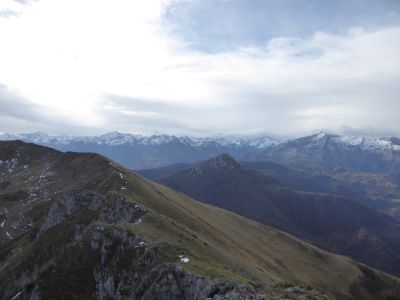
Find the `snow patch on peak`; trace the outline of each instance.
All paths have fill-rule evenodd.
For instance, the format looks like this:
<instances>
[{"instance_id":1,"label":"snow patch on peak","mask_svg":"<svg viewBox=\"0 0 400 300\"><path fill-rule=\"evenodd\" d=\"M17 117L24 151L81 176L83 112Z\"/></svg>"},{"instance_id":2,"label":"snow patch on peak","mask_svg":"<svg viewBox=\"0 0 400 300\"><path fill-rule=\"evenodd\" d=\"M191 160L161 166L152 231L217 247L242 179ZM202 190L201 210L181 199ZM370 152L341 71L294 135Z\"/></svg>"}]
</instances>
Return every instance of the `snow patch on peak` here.
<instances>
[{"instance_id":1,"label":"snow patch on peak","mask_svg":"<svg viewBox=\"0 0 400 300\"><path fill-rule=\"evenodd\" d=\"M337 138L338 142L345 144L349 144L350 145L355 146L359 145L363 143L364 139L363 137L347 136L342 136Z\"/></svg>"},{"instance_id":2,"label":"snow patch on peak","mask_svg":"<svg viewBox=\"0 0 400 300\"><path fill-rule=\"evenodd\" d=\"M117 138L123 136L124 134L118 131L112 131L114 132L109 132L98 137L101 138L108 139Z\"/></svg>"},{"instance_id":3,"label":"snow patch on peak","mask_svg":"<svg viewBox=\"0 0 400 300\"><path fill-rule=\"evenodd\" d=\"M326 143L330 145L335 145L340 148L348 149L353 148L357 148L363 151L375 152L394 151L399 151L400 149L394 142L394 138L380 138L372 137L350 136L348 135L344 136L334 135L328 134L324 132L319 132L311 137L311 144L308 146L321 146Z\"/></svg>"},{"instance_id":4,"label":"snow patch on peak","mask_svg":"<svg viewBox=\"0 0 400 300\"><path fill-rule=\"evenodd\" d=\"M269 137L262 137L252 140L250 140L249 145L260 149L269 147L270 146L276 145L280 142L277 140L275 140Z\"/></svg>"},{"instance_id":5,"label":"snow patch on peak","mask_svg":"<svg viewBox=\"0 0 400 300\"><path fill-rule=\"evenodd\" d=\"M396 150L394 146L390 140L385 138L364 138L364 140L362 146L363 149L371 151L385 151Z\"/></svg>"},{"instance_id":6,"label":"snow patch on peak","mask_svg":"<svg viewBox=\"0 0 400 300\"><path fill-rule=\"evenodd\" d=\"M328 134L322 131L320 131L316 133L313 137L314 140L319 140L325 138L327 135L328 137Z\"/></svg>"}]
</instances>

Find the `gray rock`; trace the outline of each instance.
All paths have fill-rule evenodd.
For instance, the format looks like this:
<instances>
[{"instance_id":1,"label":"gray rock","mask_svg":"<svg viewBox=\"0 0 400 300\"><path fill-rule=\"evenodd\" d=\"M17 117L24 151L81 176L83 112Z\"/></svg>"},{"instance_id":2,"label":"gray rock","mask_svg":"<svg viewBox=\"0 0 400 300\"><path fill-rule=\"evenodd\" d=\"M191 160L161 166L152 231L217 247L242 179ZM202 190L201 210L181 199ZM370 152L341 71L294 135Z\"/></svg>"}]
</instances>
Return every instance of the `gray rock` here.
<instances>
[{"instance_id":1,"label":"gray rock","mask_svg":"<svg viewBox=\"0 0 400 300\"><path fill-rule=\"evenodd\" d=\"M41 232L45 231L63 222L69 218L79 214L83 215L86 211L91 212L95 215L90 220L90 222L99 221L107 223L132 223L136 221L145 214L146 210L143 206L132 202L117 194L111 193L104 196L92 192L84 191L74 191L72 192L67 192L57 196L53 201L48 212L47 221L41 226ZM75 238L78 240L84 232L84 224L80 224L75 233Z\"/></svg>"}]
</instances>

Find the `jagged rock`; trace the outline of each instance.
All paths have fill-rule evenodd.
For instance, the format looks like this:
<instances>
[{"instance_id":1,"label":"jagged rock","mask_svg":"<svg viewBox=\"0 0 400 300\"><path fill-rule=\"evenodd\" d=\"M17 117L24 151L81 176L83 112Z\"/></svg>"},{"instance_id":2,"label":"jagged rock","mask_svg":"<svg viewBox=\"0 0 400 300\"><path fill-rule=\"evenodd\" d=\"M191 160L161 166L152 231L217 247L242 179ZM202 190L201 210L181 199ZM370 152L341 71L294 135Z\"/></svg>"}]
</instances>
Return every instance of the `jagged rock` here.
<instances>
[{"instance_id":1,"label":"jagged rock","mask_svg":"<svg viewBox=\"0 0 400 300\"><path fill-rule=\"evenodd\" d=\"M214 299L247 300L256 299L260 300L266 299L264 294L256 292L252 286L247 284L236 284L224 279L211 281L189 273L173 264L175 249L166 243L158 242L146 244L134 234L115 228L105 226L96 228L92 233L90 238L91 249L99 253L101 262L96 268L94 274L96 285L96 299L139 299L143 300L152 299L166 300L177 299L190 299L197 300L210 298Z\"/></svg>"},{"instance_id":2,"label":"jagged rock","mask_svg":"<svg viewBox=\"0 0 400 300\"><path fill-rule=\"evenodd\" d=\"M61 194L54 199L49 210L47 220L41 227L41 231L45 231L64 221L69 217L74 215L81 214L86 210L94 213L98 217L91 218L90 222L96 220L108 223L117 223L119 222L132 223L139 219L146 211L144 207L128 200L122 196L113 193L109 193L105 196L86 191L74 191ZM77 239L83 232L83 224L77 224Z\"/></svg>"},{"instance_id":3,"label":"jagged rock","mask_svg":"<svg viewBox=\"0 0 400 300\"><path fill-rule=\"evenodd\" d=\"M242 284L244 285L239 285L237 286L231 291L226 294L226 298L234 300L252 300L256 299L255 291L253 287L252 286L247 284Z\"/></svg>"},{"instance_id":4,"label":"jagged rock","mask_svg":"<svg viewBox=\"0 0 400 300\"><path fill-rule=\"evenodd\" d=\"M114 223L121 222L132 223L139 219L146 211L142 205L134 204L123 197L115 194L111 194L107 199L105 206L101 210L100 219L108 223Z\"/></svg>"},{"instance_id":5,"label":"jagged rock","mask_svg":"<svg viewBox=\"0 0 400 300\"><path fill-rule=\"evenodd\" d=\"M233 284L226 281L227 280L220 279L218 280L216 280L205 289L205 291L204 291L206 296L211 298L212 297L215 295L219 295L224 294L233 289Z\"/></svg>"},{"instance_id":6,"label":"jagged rock","mask_svg":"<svg viewBox=\"0 0 400 300\"><path fill-rule=\"evenodd\" d=\"M62 223L67 217L75 214L80 210L84 209L95 210L101 207L104 203L104 197L90 192L83 191L79 192L75 191L64 193L58 196L53 200L49 210L48 215L46 222L42 225L41 230L44 231L49 229L58 224Z\"/></svg>"}]
</instances>

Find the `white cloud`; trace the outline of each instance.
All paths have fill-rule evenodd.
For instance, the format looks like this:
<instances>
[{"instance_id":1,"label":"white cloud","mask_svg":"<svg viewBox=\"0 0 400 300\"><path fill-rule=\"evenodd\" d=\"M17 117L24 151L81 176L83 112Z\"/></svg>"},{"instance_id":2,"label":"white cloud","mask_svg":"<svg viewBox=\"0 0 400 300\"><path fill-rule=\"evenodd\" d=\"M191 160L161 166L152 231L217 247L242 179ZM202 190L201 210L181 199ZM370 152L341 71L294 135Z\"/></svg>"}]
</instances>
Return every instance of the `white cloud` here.
<instances>
[{"instance_id":1,"label":"white cloud","mask_svg":"<svg viewBox=\"0 0 400 300\"><path fill-rule=\"evenodd\" d=\"M303 132L318 128L334 128L344 124L356 127L374 126L380 129L397 129L400 135L400 122L395 113L400 111L399 91L400 65L400 27L394 27L365 31L361 28L350 29L346 35L335 35L319 32L308 38L296 39L283 37L271 40L263 47L248 47L221 53L209 54L194 51L186 47L185 42L167 33L160 21L164 9L172 1L152 0L141 1L119 0L110 1L102 0L41 0L22 8L19 18L0 18L0 82L42 109L45 115L60 115L60 131L65 130L62 119L66 118L82 127L96 127L102 130L152 131L157 129L157 118L161 119L158 130L182 133L186 131L214 132L219 131L251 131L258 129L281 132ZM121 111L104 100L110 94L123 96L128 99ZM138 111L135 99L165 104L174 109L160 109L155 105L150 105L150 110ZM151 119L147 128L137 123L138 118L144 122ZM2 128L2 132L14 129ZM114 121L120 115L122 120Z\"/></svg>"}]
</instances>

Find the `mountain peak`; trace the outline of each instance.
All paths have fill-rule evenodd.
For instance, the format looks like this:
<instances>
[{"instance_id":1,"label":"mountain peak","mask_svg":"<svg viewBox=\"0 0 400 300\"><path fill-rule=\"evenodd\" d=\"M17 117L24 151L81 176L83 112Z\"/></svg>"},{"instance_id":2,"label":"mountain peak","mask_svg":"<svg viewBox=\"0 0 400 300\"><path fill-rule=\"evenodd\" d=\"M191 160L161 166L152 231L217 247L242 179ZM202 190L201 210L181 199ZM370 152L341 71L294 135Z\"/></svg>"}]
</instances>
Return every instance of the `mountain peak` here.
<instances>
[{"instance_id":1,"label":"mountain peak","mask_svg":"<svg viewBox=\"0 0 400 300\"><path fill-rule=\"evenodd\" d=\"M332 137L336 137L338 135L331 134L324 131L318 131L318 132L312 135L311 138L314 140L320 140Z\"/></svg>"},{"instance_id":2,"label":"mountain peak","mask_svg":"<svg viewBox=\"0 0 400 300\"><path fill-rule=\"evenodd\" d=\"M317 132L313 135L317 138L322 138L328 135L326 132L322 131L319 131Z\"/></svg>"},{"instance_id":3,"label":"mountain peak","mask_svg":"<svg viewBox=\"0 0 400 300\"><path fill-rule=\"evenodd\" d=\"M113 132L108 132L104 134L99 136L99 138L106 139L113 139L122 137L128 134L124 134L118 131L111 131Z\"/></svg>"},{"instance_id":4,"label":"mountain peak","mask_svg":"<svg viewBox=\"0 0 400 300\"><path fill-rule=\"evenodd\" d=\"M240 167L240 165L233 157L226 153L221 153L223 154L220 154L216 157L212 158L208 160L203 164L206 164L207 166L211 166L214 168L219 169L232 168L236 168Z\"/></svg>"}]
</instances>

